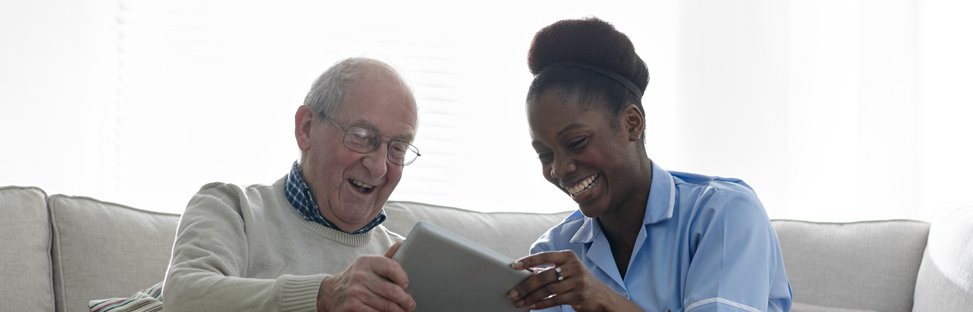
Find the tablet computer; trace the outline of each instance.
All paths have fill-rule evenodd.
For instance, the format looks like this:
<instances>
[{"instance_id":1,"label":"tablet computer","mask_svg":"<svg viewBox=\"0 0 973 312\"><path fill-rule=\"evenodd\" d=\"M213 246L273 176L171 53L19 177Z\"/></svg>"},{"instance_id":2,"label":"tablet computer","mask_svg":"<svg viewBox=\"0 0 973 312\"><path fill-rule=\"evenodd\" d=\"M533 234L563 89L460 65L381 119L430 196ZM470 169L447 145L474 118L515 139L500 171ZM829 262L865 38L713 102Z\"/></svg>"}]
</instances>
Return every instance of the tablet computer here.
<instances>
[{"instance_id":1,"label":"tablet computer","mask_svg":"<svg viewBox=\"0 0 973 312\"><path fill-rule=\"evenodd\" d=\"M469 311L473 312L526 311L527 309L517 309L507 297L507 292L520 282L530 276L530 272L512 269L508 265L514 260L502 254L433 224L420 221L414 227L392 258L399 262L409 277L409 286L407 290L417 303L416 311Z\"/></svg>"}]
</instances>

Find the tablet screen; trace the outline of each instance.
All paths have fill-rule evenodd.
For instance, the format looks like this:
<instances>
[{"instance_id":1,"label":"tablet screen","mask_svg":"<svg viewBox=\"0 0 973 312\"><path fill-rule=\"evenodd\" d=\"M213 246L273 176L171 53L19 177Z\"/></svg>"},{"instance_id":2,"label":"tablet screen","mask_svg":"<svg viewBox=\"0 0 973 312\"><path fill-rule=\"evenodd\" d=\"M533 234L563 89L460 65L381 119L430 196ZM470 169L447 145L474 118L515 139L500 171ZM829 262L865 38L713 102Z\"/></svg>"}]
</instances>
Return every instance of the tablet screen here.
<instances>
[{"instance_id":1,"label":"tablet screen","mask_svg":"<svg viewBox=\"0 0 973 312\"><path fill-rule=\"evenodd\" d=\"M509 265L513 260L506 256L452 232L430 223L421 221L416 224L396 253L392 258L399 262L409 276L409 292L417 303L416 311L490 311L523 311L527 309L517 309L505 294L518 283L532 274L528 272L511 269Z\"/></svg>"}]
</instances>

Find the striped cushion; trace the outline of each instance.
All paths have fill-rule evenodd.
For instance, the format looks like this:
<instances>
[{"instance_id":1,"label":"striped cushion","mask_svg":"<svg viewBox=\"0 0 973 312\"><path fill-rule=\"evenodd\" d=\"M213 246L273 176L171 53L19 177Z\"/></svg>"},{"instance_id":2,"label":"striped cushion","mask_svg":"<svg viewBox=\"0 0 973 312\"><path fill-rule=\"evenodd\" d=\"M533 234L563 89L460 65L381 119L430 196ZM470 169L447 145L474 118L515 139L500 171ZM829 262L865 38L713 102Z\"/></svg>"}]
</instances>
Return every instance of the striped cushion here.
<instances>
[{"instance_id":1,"label":"striped cushion","mask_svg":"<svg viewBox=\"0 0 973 312\"><path fill-rule=\"evenodd\" d=\"M137 292L130 297L126 298L114 298L94 300L90 300L88 304L89 310L93 312L106 312L111 311L116 312L127 311L150 312L159 312L163 310L161 295L163 283L161 281L144 290Z\"/></svg>"}]
</instances>

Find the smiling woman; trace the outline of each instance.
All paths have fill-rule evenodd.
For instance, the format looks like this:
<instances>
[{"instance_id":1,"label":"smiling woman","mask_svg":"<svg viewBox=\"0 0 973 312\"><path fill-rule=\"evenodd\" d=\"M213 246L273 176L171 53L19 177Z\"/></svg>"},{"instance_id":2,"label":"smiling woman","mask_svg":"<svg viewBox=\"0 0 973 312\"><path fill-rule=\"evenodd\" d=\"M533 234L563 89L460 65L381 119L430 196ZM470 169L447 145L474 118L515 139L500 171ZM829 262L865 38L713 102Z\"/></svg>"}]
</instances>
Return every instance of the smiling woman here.
<instances>
[{"instance_id":1,"label":"smiling woman","mask_svg":"<svg viewBox=\"0 0 973 312\"><path fill-rule=\"evenodd\" d=\"M649 71L628 37L608 22L596 18L562 20L541 29L533 39L527 61L533 77L526 103L531 139L541 161L543 177L576 201L579 210L551 228L531 246L531 255L517 260L521 267L554 266L555 278L541 272L522 282L508 295L517 305L540 309L552 307L558 311L596 311L684 310L734 308L750 311L790 311L792 291L784 270L780 244L764 209L753 190L741 180L667 171L648 156L644 143L645 119L642 95L649 81Z\"/></svg>"},{"instance_id":2,"label":"smiling woman","mask_svg":"<svg viewBox=\"0 0 973 312\"><path fill-rule=\"evenodd\" d=\"M413 88L420 112L415 142L423 155L404 171L402 181L390 198L490 211L557 211L574 208L575 203L537 174L540 167L531 143L523 106L530 78L524 58L534 31L556 20L594 15L627 30L654 76L645 93L646 149L667 168L743 178L758 191L771 217L834 221L885 218L931 219L937 212L973 202L965 193L970 184L961 178L973 174L973 147L959 143L973 128L967 120L973 95L960 90L973 83L971 54L973 46L961 30L973 28L971 4L908 0L849 2L763 1L749 0L726 3L655 1L603 1L594 6L588 1L529 1L514 8L447 1L367 2L280 1L273 3L229 1L38 0L0 3L0 69L0 123L5 149L0 155L0 185L37 185L52 193L86 195L154 210L181 212L200 186L213 180L246 184L272 181L285 174L299 153L293 138L293 113L322 69L349 56L368 56L391 62Z\"/></svg>"}]
</instances>

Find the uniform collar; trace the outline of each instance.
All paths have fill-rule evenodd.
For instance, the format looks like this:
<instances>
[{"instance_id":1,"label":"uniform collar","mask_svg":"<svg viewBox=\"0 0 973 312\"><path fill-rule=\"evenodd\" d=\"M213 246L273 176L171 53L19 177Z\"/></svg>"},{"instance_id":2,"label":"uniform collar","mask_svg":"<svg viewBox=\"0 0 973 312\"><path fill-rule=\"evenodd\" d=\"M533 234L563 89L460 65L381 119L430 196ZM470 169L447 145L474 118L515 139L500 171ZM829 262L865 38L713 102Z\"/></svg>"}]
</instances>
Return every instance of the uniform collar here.
<instances>
[{"instance_id":1,"label":"uniform collar","mask_svg":"<svg viewBox=\"0 0 973 312\"><path fill-rule=\"evenodd\" d=\"M643 225L646 226L662 222L671 219L674 211L675 201L675 187L673 178L671 174L659 166L653 160L652 165L652 179L643 219ZM591 243L601 232L600 224L594 219L582 215L584 219L582 224L574 236L570 240L571 243ZM581 214L580 210L574 213Z\"/></svg>"}]
</instances>

